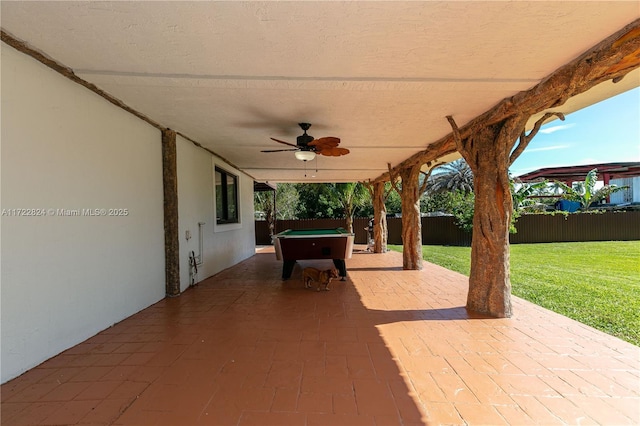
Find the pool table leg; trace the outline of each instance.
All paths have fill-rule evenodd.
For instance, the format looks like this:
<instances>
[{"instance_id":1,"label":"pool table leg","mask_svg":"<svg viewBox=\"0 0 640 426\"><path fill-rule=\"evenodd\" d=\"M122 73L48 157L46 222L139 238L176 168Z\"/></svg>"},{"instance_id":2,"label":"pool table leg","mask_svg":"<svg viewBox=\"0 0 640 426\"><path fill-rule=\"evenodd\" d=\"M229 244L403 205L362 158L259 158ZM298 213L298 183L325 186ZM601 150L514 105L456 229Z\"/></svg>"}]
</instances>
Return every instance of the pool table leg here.
<instances>
[{"instance_id":1,"label":"pool table leg","mask_svg":"<svg viewBox=\"0 0 640 426\"><path fill-rule=\"evenodd\" d=\"M338 270L341 277L341 281L345 281L346 279L346 264L344 259L333 259L334 264Z\"/></svg>"},{"instance_id":2,"label":"pool table leg","mask_svg":"<svg viewBox=\"0 0 640 426\"><path fill-rule=\"evenodd\" d=\"M283 264L282 277L283 280L286 280L290 278L292 274L292 272L296 262L295 260L284 260Z\"/></svg>"}]
</instances>

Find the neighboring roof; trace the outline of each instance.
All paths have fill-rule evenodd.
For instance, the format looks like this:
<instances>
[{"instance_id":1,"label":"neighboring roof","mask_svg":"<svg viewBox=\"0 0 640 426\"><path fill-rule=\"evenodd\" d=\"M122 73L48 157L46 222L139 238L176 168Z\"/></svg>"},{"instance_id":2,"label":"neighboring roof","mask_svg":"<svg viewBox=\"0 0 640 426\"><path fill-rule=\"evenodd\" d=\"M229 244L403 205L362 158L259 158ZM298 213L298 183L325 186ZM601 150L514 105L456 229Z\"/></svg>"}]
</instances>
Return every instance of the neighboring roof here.
<instances>
[{"instance_id":1,"label":"neighboring roof","mask_svg":"<svg viewBox=\"0 0 640 426\"><path fill-rule=\"evenodd\" d=\"M601 178L608 174L608 179L614 179L640 176L640 162L620 162L618 163L608 163L558 167L546 168L542 168L519 176L519 179L524 182L536 181L546 179L567 182L579 181L584 180L587 173L593 169L597 169L598 175Z\"/></svg>"}]
</instances>

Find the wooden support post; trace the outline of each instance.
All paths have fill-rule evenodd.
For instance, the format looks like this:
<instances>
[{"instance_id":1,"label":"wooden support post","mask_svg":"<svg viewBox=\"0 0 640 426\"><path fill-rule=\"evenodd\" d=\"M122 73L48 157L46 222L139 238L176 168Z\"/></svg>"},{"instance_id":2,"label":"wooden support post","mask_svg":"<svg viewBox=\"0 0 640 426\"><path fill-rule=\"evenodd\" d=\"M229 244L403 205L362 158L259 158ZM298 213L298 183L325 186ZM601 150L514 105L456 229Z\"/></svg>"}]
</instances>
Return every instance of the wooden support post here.
<instances>
[{"instance_id":1,"label":"wooden support post","mask_svg":"<svg viewBox=\"0 0 640 426\"><path fill-rule=\"evenodd\" d=\"M400 170L399 174L402 181L401 206L402 210L402 230L403 252L403 269L408 270L423 270L423 265L421 227L420 207L419 201L421 193L419 190L419 180L421 164L416 165Z\"/></svg>"},{"instance_id":2,"label":"wooden support post","mask_svg":"<svg viewBox=\"0 0 640 426\"><path fill-rule=\"evenodd\" d=\"M399 188L396 181L398 177L394 175L390 163L388 166L392 186L401 197L402 219L403 261L403 269L408 270L422 270L423 266L422 247L422 239L420 205L420 197L426 190L431 173L443 163L438 163L431 168L431 162L426 163L430 168L427 173L421 171L422 163L418 163L400 170L399 175L403 186ZM422 173L423 179L422 183L419 182L419 178Z\"/></svg>"},{"instance_id":3,"label":"wooden support post","mask_svg":"<svg viewBox=\"0 0 640 426\"><path fill-rule=\"evenodd\" d=\"M604 173L603 176L603 182L605 186L608 186L610 183L610 174L608 173ZM605 199L606 204L607 203L610 203L610 194L608 194Z\"/></svg>"},{"instance_id":4,"label":"wooden support post","mask_svg":"<svg viewBox=\"0 0 640 426\"><path fill-rule=\"evenodd\" d=\"M564 121L564 116L559 113L546 113L535 124L529 134L525 134L525 126L530 116L522 114L516 114L496 124L477 127L468 137L463 138L452 116L447 117L452 127L454 139L457 147L474 174L474 210L470 275L467 308L472 311L496 317L508 317L512 316L510 272L509 230L513 209L513 204L508 173L508 168L523 151L540 129L541 125L552 116L557 116Z\"/></svg>"},{"instance_id":5,"label":"wooden support post","mask_svg":"<svg viewBox=\"0 0 640 426\"><path fill-rule=\"evenodd\" d=\"M169 129L163 129L162 134L163 189L164 191L164 221L165 243L165 275L166 295L169 297L178 296L180 292L179 236L178 219L177 165L176 140L176 132Z\"/></svg>"},{"instance_id":6,"label":"wooden support post","mask_svg":"<svg viewBox=\"0 0 640 426\"><path fill-rule=\"evenodd\" d=\"M277 233L276 229L277 215L277 205L276 201L277 193L276 194L277 189L276 187L273 192L273 209L272 218L271 222L268 223L269 227L270 236L273 240L273 236Z\"/></svg>"},{"instance_id":7,"label":"wooden support post","mask_svg":"<svg viewBox=\"0 0 640 426\"><path fill-rule=\"evenodd\" d=\"M421 222L419 204L420 193L419 180L421 164L417 164L399 170L399 176L395 175L392 171L391 165L389 163L388 166L392 186L401 197L402 225L403 259L403 270L422 270L423 266L421 231ZM401 180L401 188L397 184L398 176Z\"/></svg>"},{"instance_id":8,"label":"wooden support post","mask_svg":"<svg viewBox=\"0 0 640 426\"><path fill-rule=\"evenodd\" d=\"M375 253L385 253L387 250L387 242L388 234L386 216L386 209L385 202L392 188L387 189L384 181L376 181L375 183L369 182L361 182L369 192L372 200L374 213L373 222L374 222L373 229L374 244L373 251Z\"/></svg>"},{"instance_id":9,"label":"wooden support post","mask_svg":"<svg viewBox=\"0 0 640 426\"><path fill-rule=\"evenodd\" d=\"M474 172L474 193L475 197L471 257L471 266L467 304L469 310L497 317L508 317L512 315L509 253L509 226L513 209L508 177L508 156L504 154L505 141L516 140L526 122L519 128L508 124L489 126L469 138L472 151L466 152L463 156ZM501 129L513 128L501 136Z\"/></svg>"},{"instance_id":10,"label":"wooden support post","mask_svg":"<svg viewBox=\"0 0 640 426\"><path fill-rule=\"evenodd\" d=\"M374 228L373 232L374 238L374 253L385 253L387 250L387 239L388 235L387 226L385 201L389 193L388 191L385 191L385 182L377 182L373 184L373 188L374 222Z\"/></svg>"}]
</instances>

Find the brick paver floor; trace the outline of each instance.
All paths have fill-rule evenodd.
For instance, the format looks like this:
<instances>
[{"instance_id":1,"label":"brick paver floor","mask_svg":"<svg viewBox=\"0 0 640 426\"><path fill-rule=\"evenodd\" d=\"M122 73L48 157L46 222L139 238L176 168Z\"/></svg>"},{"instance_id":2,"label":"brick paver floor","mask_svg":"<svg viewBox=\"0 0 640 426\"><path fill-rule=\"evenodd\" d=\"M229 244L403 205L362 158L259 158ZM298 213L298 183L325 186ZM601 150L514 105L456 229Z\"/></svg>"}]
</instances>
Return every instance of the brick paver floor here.
<instances>
[{"instance_id":1,"label":"brick paver floor","mask_svg":"<svg viewBox=\"0 0 640 426\"><path fill-rule=\"evenodd\" d=\"M467 277L427 263L422 271L403 271L401 254L392 252L383 254L357 253L347 263L349 274L347 281L333 281L330 292L304 290L299 265L290 280L281 282L281 265L268 247L251 258L200 283L177 298L163 300L1 386L2 425L100 425L307 425L568 424L640 424L640 348L514 297L514 317L506 320L470 316L465 309ZM300 266L329 267L330 261L300 261Z\"/></svg>"}]
</instances>

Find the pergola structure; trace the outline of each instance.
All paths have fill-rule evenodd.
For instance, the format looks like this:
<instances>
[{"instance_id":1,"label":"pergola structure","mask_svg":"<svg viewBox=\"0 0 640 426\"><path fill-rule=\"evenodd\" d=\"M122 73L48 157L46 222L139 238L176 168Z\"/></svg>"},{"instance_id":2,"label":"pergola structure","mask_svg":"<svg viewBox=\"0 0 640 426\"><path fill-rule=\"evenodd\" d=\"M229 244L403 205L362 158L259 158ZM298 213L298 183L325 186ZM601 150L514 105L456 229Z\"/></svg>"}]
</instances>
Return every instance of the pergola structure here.
<instances>
[{"instance_id":1,"label":"pergola structure","mask_svg":"<svg viewBox=\"0 0 640 426\"><path fill-rule=\"evenodd\" d=\"M617 163L607 163L544 168L538 169L522 175L518 178L523 182L531 182L540 181L545 179L563 182L570 186L574 181L583 181L587 173L593 169L597 169L598 176L602 178L604 184L609 184L611 179L629 178L640 176L640 162L619 162Z\"/></svg>"},{"instance_id":2,"label":"pergola structure","mask_svg":"<svg viewBox=\"0 0 640 426\"><path fill-rule=\"evenodd\" d=\"M376 218L384 217L384 182L402 180L405 269L421 269L418 177L448 158L462 155L474 173L476 206L467 309L501 318L511 316L508 231L512 210L507 167L522 153L543 123L639 85L640 49L640 12L634 2L513 2L509 4L477 2L336 3L332 2L254 2L132 3L2 2L2 42L33 57L162 130L165 195L165 229L167 294L179 293L175 140L178 134L215 153L258 181L368 182L372 191ZM269 137L293 140L299 122L311 122L314 136L339 136L351 155L316 160L317 176L306 180L302 177L303 163L285 155L259 152L274 147ZM375 229L376 247L382 247L383 229Z\"/></svg>"}]
</instances>

